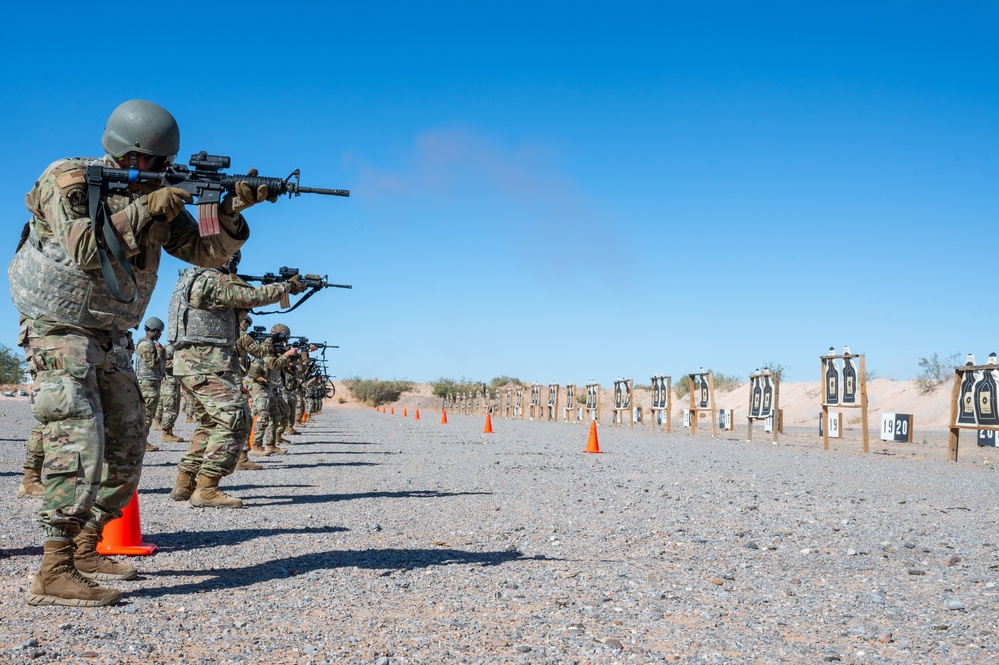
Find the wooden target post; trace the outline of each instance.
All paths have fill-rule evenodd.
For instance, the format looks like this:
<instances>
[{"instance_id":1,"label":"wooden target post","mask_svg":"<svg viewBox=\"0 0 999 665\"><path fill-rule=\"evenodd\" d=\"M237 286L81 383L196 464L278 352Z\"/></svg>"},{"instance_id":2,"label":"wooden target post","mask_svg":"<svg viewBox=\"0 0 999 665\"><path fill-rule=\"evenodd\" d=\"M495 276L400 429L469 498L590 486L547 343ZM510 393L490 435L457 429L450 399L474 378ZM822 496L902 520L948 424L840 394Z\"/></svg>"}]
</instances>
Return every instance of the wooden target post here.
<instances>
[{"instance_id":1,"label":"wooden target post","mask_svg":"<svg viewBox=\"0 0 999 665\"><path fill-rule=\"evenodd\" d=\"M601 389L598 383L591 381L586 384L586 400L585 409L590 421L600 423L600 397Z\"/></svg>"},{"instance_id":2,"label":"wooden target post","mask_svg":"<svg viewBox=\"0 0 999 665\"><path fill-rule=\"evenodd\" d=\"M955 367L955 379L951 396L951 422L948 447L948 461L957 463L960 429L973 429L982 432L999 432L999 412L996 407L997 384L999 379L999 366L994 353L989 356L987 365L975 365L974 356L969 354L965 366Z\"/></svg>"},{"instance_id":3,"label":"wooden target post","mask_svg":"<svg viewBox=\"0 0 999 665\"><path fill-rule=\"evenodd\" d=\"M766 368L762 373L758 369L749 377L750 383L749 408L747 417L748 425L747 440L752 441L753 426L754 420L763 420L774 419L771 429L773 443L778 444L778 432L782 429L780 416L779 399L780 372L773 374Z\"/></svg>"},{"instance_id":4,"label":"wooden target post","mask_svg":"<svg viewBox=\"0 0 999 665\"><path fill-rule=\"evenodd\" d=\"M705 372L702 367L698 373L688 375L690 385L689 396L690 428L691 435L695 435L701 412L710 412L710 419L712 427L712 436L717 437L717 410L714 391L713 372Z\"/></svg>"},{"instance_id":5,"label":"wooden target post","mask_svg":"<svg viewBox=\"0 0 999 665\"><path fill-rule=\"evenodd\" d=\"M671 433L671 417L672 399L671 376L661 375L651 376L652 403L651 407L652 429L657 431L663 424L667 433Z\"/></svg>"},{"instance_id":6,"label":"wooden target post","mask_svg":"<svg viewBox=\"0 0 999 665\"><path fill-rule=\"evenodd\" d=\"M868 400L866 390L866 371L865 356L861 354L851 354L848 346L845 345L843 354L837 355L831 346L828 355L821 356L823 385L822 394L822 424L823 450L829 450L829 407L840 409L860 408L861 412L862 434L862 452L869 453L868 410ZM843 361L842 381L838 364L839 359Z\"/></svg>"},{"instance_id":7,"label":"wooden target post","mask_svg":"<svg viewBox=\"0 0 999 665\"><path fill-rule=\"evenodd\" d=\"M550 383L548 386L548 394L545 413L547 421L557 421L559 398L559 384L555 383Z\"/></svg>"},{"instance_id":8,"label":"wooden target post","mask_svg":"<svg viewBox=\"0 0 999 665\"><path fill-rule=\"evenodd\" d=\"M528 413L529 420L534 420L535 418L540 422L542 414L542 409L540 401L540 385L532 384L530 387L530 401Z\"/></svg>"},{"instance_id":9,"label":"wooden target post","mask_svg":"<svg viewBox=\"0 0 999 665\"><path fill-rule=\"evenodd\" d=\"M623 416L626 411L629 415L629 428L633 428L634 422L634 417L631 412L632 408L633 380L627 380L619 378L614 383L614 406L613 411L612 426L616 426L623 423Z\"/></svg>"},{"instance_id":10,"label":"wooden target post","mask_svg":"<svg viewBox=\"0 0 999 665\"><path fill-rule=\"evenodd\" d=\"M524 401L523 386L516 388L515 395L515 400L513 410L513 417L516 418L524 419L525 410L524 407Z\"/></svg>"}]
</instances>

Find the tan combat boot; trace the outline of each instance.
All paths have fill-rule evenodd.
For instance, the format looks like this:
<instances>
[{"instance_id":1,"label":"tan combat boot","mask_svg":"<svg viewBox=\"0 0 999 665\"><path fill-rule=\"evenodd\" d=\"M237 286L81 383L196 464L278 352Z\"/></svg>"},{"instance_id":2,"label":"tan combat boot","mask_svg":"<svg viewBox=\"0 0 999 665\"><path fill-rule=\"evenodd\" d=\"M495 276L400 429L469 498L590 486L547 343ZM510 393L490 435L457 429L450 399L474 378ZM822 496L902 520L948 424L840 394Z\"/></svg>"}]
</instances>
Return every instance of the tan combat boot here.
<instances>
[{"instance_id":1,"label":"tan combat boot","mask_svg":"<svg viewBox=\"0 0 999 665\"><path fill-rule=\"evenodd\" d=\"M235 468L238 470L262 470L263 466L255 463L249 460L247 451L243 450L240 454Z\"/></svg>"},{"instance_id":2,"label":"tan combat boot","mask_svg":"<svg viewBox=\"0 0 999 665\"><path fill-rule=\"evenodd\" d=\"M151 426L151 430L160 430L161 428L161 424L159 420L154 420Z\"/></svg>"},{"instance_id":3,"label":"tan combat boot","mask_svg":"<svg viewBox=\"0 0 999 665\"><path fill-rule=\"evenodd\" d=\"M135 578L137 574L137 569L129 564L116 562L97 553L96 548L102 536L97 530L87 526L81 530L74 540L75 550L73 565L84 578L99 580L130 580Z\"/></svg>"},{"instance_id":4,"label":"tan combat boot","mask_svg":"<svg viewBox=\"0 0 999 665\"><path fill-rule=\"evenodd\" d=\"M147 441L146 446L146 451L149 452L154 451L158 451L159 447L152 444Z\"/></svg>"},{"instance_id":5,"label":"tan combat boot","mask_svg":"<svg viewBox=\"0 0 999 665\"><path fill-rule=\"evenodd\" d=\"M73 565L74 543L53 540L49 540L44 543L42 566L33 579L26 600L29 605L58 605L92 607L103 606L116 603L122 598L119 591L103 587L79 574Z\"/></svg>"},{"instance_id":6,"label":"tan combat boot","mask_svg":"<svg viewBox=\"0 0 999 665\"><path fill-rule=\"evenodd\" d=\"M179 501L184 501L190 499L195 489L197 481L196 475L180 470L178 474L175 484L169 495L172 500Z\"/></svg>"},{"instance_id":7,"label":"tan combat boot","mask_svg":"<svg viewBox=\"0 0 999 665\"><path fill-rule=\"evenodd\" d=\"M24 497L41 497L44 493L44 487L42 483L39 470L26 468L24 477L18 489L18 495Z\"/></svg>"},{"instance_id":8,"label":"tan combat boot","mask_svg":"<svg viewBox=\"0 0 999 665\"><path fill-rule=\"evenodd\" d=\"M200 474L197 479L197 487L190 499L190 504L196 507L237 508L241 508L243 504L241 500L237 498L228 496L218 488L219 478L210 478Z\"/></svg>"},{"instance_id":9,"label":"tan combat boot","mask_svg":"<svg viewBox=\"0 0 999 665\"><path fill-rule=\"evenodd\" d=\"M260 456L269 456L273 454L264 448L257 446L251 446L249 454Z\"/></svg>"},{"instance_id":10,"label":"tan combat boot","mask_svg":"<svg viewBox=\"0 0 999 665\"><path fill-rule=\"evenodd\" d=\"M264 449L265 453L269 455L280 454L286 454L287 450L278 447L272 444L268 444Z\"/></svg>"},{"instance_id":11,"label":"tan combat boot","mask_svg":"<svg viewBox=\"0 0 999 665\"><path fill-rule=\"evenodd\" d=\"M165 443L171 443L182 442L185 440L182 438L177 436L173 433L172 428L164 429L161 436L161 441Z\"/></svg>"},{"instance_id":12,"label":"tan combat boot","mask_svg":"<svg viewBox=\"0 0 999 665\"><path fill-rule=\"evenodd\" d=\"M276 443L280 443L289 444L293 443L290 440L286 439L281 435L279 434L276 438L275 444Z\"/></svg>"},{"instance_id":13,"label":"tan combat boot","mask_svg":"<svg viewBox=\"0 0 999 665\"><path fill-rule=\"evenodd\" d=\"M299 435L300 433L293 426L289 424L284 429L282 433L284 435Z\"/></svg>"}]
</instances>

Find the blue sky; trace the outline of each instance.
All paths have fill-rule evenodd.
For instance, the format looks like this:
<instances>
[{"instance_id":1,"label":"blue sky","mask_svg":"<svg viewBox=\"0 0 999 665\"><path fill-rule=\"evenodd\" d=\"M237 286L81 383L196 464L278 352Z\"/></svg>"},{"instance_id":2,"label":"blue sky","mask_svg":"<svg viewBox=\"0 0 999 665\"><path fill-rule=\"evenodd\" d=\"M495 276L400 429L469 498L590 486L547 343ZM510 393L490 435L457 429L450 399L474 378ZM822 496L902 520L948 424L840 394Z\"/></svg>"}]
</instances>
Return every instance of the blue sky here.
<instances>
[{"instance_id":1,"label":"blue sky","mask_svg":"<svg viewBox=\"0 0 999 665\"><path fill-rule=\"evenodd\" d=\"M700 366L743 377L768 360L788 366L790 380L819 380L819 355L848 343L881 377L912 378L922 355L973 352L982 359L999 346L994 271L999 200L999 2L871 0L863 2L450 3L296 3L275 13L273 3L209 3L173 9L150 5L84 11L79 4L48 4L42 16L25 4L11 8L0 50L6 64L0 113L8 156L0 165L0 201L7 212L9 254L27 217L23 197L46 165L62 156L100 155L100 135L110 111L124 99L147 98L168 108L181 123L181 159L201 150L233 156L232 171L282 176L300 167L303 185L351 189L351 198L304 197L252 208L242 270L258 274L288 264L355 287L321 293L283 320L296 333L341 346L329 355L335 375L426 380L445 377L485 380L504 374L530 381L562 383L693 372ZM166 259L148 314L163 316L179 262ZM18 315L9 302L0 311L0 343L15 345Z\"/></svg>"}]
</instances>

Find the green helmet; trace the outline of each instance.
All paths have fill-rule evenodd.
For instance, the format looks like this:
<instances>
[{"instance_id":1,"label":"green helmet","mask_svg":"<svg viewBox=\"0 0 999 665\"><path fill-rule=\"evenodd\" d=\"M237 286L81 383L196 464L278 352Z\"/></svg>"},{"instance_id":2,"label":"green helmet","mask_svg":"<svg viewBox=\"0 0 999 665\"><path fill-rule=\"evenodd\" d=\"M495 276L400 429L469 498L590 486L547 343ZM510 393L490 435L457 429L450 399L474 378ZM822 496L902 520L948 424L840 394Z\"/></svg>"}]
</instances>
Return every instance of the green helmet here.
<instances>
[{"instance_id":1,"label":"green helmet","mask_svg":"<svg viewBox=\"0 0 999 665\"><path fill-rule=\"evenodd\" d=\"M175 119L167 110L151 102L140 100L131 100L123 103L116 108L108 119L102 139L102 144L107 153L118 159L130 151L148 155L167 157L175 156L179 150L180 140L179 128Z\"/></svg>"},{"instance_id":2,"label":"green helmet","mask_svg":"<svg viewBox=\"0 0 999 665\"><path fill-rule=\"evenodd\" d=\"M274 335L290 336L290 328L283 324L276 324L271 328L270 333Z\"/></svg>"},{"instance_id":3,"label":"green helmet","mask_svg":"<svg viewBox=\"0 0 999 665\"><path fill-rule=\"evenodd\" d=\"M147 319L144 325L147 330L157 330L162 332L165 328L164 322L160 319L156 317L151 317Z\"/></svg>"}]
</instances>

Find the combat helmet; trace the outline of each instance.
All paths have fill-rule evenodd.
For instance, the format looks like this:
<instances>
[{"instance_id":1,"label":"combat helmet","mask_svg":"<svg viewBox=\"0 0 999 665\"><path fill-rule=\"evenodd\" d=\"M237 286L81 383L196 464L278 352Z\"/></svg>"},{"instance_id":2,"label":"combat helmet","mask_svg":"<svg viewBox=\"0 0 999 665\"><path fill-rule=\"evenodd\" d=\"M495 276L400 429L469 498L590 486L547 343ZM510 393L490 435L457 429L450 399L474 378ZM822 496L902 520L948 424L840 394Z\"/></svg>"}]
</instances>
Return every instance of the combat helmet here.
<instances>
[{"instance_id":1,"label":"combat helmet","mask_svg":"<svg viewBox=\"0 0 999 665\"><path fill-rule=\"evenodd\" d=\"M162 331L165 329L165 325L163 321L156 317L149 317L146 321L144 325L145 329L150 330Z\"/></svg>"},{"instance_id":2,"label":"combat helmet","mask_svg":"<svg viewBox=\"0 0 999 665\"><path fill-rule=\"evenodd\" d=\"M178 153L180 142L179 128L175 119L166 109L154 103L142 100L131 100L123 103L116 108L108 119L102 139L102 145L109 155L119 158L130 152L134 152L153 156L172 157Z\"/></svg>"},{"instance_id":3,"label":"combat helmet","mask_svg":"<svg viewBox=\"0 0 999 665\"><path fill-rule=\"evenodd\" d=\"M270 333L273 335L277 335L286 337L290 336L290 329L287 325L283 324L276 324L271 328Z\"/></svg>"}]
</instances>

